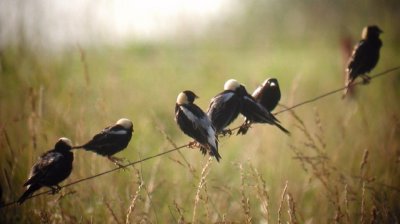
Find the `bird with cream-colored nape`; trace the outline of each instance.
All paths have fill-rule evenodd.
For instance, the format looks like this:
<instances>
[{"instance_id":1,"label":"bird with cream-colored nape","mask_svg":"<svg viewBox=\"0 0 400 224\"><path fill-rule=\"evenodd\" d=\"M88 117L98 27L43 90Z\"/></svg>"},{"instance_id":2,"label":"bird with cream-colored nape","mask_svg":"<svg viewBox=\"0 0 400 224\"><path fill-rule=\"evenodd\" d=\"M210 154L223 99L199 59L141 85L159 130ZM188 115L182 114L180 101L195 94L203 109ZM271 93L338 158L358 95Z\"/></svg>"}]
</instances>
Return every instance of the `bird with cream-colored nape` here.
<instances>
[{"instance_id":1,"label":"bird with cream-colored nape","mask_svg":"<svg viewBox=\"0 0 400 224\"><path fill-rule=\"evenodd\" d=\"M265 123L277 126L279 129L289 135L290 133L289 131L279 124L280 123L278 119L259 103L249 94L243 85L241 85L240 88L244 95L241 99L242 100L242 104L240 113L248 119L254 122L255 123Z\"/></svg>"},{"instance_id":2,"label":"bird with cream-colored nape","mask_svg":"<svg viewBox=\"0 0 400 224\"><path fill-rule=\"evenodd\" d=\"M194 92L187 90L180 93L177 98L175 108L175 120L182 131L187 135L194 139L198 143L200 144L200 150L204 155L208 152L210 155L215 157L218 162L221 158L218 152L218 141L215 130L211 122L208 117L194 102L195 99L198 98ZM190 143L189 146L193 146L193 143Z\"/></svg>"},{"instance_id":3,"label":"bird with cream-colored nape","mask_svg":"<svg viewBox=\"0 0 400 224\"><path fill-rule=\"evenodd\" d=\"M245 95L242 91L240 83L234 79L230 79L225 82L223 91L212 98L208 109L207 114L216 130L217 134L221 133L225 135L226 134L231 134L230 130L225 130L225 128L233 122L238 116L240 112L241 108L242 98Z\"/></svg>"},{"instance_id":4,"label":"bird with cream-colored nape","mask_svg":"<svg viewBox=\"0 0 400 224\"><path fill-rule=\"evenodd\" d=\"M121 118L113 125L105 128L99 133L94 136L90 141L83 145L79 146L74 146L73 149L82 148L86 150L91 151L106 157L118 166L120 167L124 166L119 163L122 159L112 156L121 151L127 147L131 139L133 130L133 123L129 119L125 118Z\"/></svg>"},{"instance_id":5,"label":"bird with cream-colored nape","mask_svg":"<svg viewBox=\"0 0 400 224\"><path fill-rule=\"evenodd\" d=\"M267 110L270 112L275 108L280 100L281 96L281 94L278 81L276 78L269 78L263 82L261 86L257 87L255 91L252 94L253 98ZM251 125L255 121L252 121L245 117L245 121L238 131L237 134L246 134Z\"/></svg>"},{"instance_id":6,"label":"bird with cream-colored nape","mask_svg":"<svg viewBox=\"0 0 400 224\"><path fill-rule=\"evenodd\" d=\"M365 84L369 83L371 78L367 75L376 65L379 59L380 49L382 46L382 42L379 38L379 36L383 31L375 25L364 27L362 34L362 38L359 42L355 47L349 60L348 65L346 70L347 74L347 81L346 86L349 87L354 81L358 76L361 76ZM348 88L346 88L343 97L345 97L348 91Z\"/></svg>"},{"instance_id":7,"label":"bird with cream-colored nape","mask_svg":"<svg viewBox=\"0 0 400 224\"><path fill-rule=\"evenodd\" d=\"M23 194L17 201L20 205L27 199L36 191L44 186L48 187L52 189L53 194L59 191L61 187L58 184L67 178L70 174L72 170L73 158L73 153L70 151L72 147L72 142L67 138L63 137L58 140L53 149L46 152L41 155L31 169L30 174L28 179L23 186L27 186L27 190Z\"/></svg>"}]
</instances>

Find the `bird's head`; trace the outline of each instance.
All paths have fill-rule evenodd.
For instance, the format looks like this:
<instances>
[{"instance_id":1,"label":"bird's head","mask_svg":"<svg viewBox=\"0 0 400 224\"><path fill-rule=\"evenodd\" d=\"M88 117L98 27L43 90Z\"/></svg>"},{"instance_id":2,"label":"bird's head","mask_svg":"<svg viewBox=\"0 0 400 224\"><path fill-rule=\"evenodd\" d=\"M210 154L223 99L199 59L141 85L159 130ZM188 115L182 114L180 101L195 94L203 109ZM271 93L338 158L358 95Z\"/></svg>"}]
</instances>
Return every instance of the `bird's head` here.
<instances>
[{"instance_id":1,"label":"bird's head","mask_svg":"<svg viewBox=\"0 0 400 224\"><path fill-rule=\"evenodd\" d=\"M241 86L239 82L236 80L234 79L230 79L226 81L224 85L224 90L228 90L235 91Z\"/></svg>"},{"instance_id":2,"label":"bird's head","mask_svg":"<svg viewBox=\"0 0 400 224\"><path fill-rule=\"evenodd\" d=\"M116 123L116 124L121 126L125 129L133 131L133 124L129 119L125 118L123 118L119 119Z\"/></svg>"},{"instance_id":3,"label":"bird's head","mask_svg":"<svg viewBox=\"0 0 400 224\"><path fill-rule=\"evenodd\" d=\"M58 150L67 150L65 151L71 150L72 146L72 141L69 139L65 137L61 137L57 142L55 145L55 149Z\"/></svg>"},{"instance_id":4,"label":"bird's head","mask_svg":"<svg viewBox=\"0 0 400 224\"><path fill-rule=\"evenodd\" d=\"M226 81L224 85L224 89L225 91L230 90L228 91L233 91L240 96L244 96L244 95L248 94L246 89L244 85L240 84L237 80L233 79L230 79Z\"/></svg>"},{"instance_id":5,"label":"bird's head","mask_svg":"<svg viewBox=\"0 0 400 224\"><path fill-rule=\"evenodd\" d=\"M186 104L193 103L196 98L198 98L198 96L193 92L189 90L188 90L181 92L178 96L176 102L179 106L180 105Z\"/></svg>"},{"instance_id":6,"label":"bird's head","mask_svg":"<svg viewBox=\"0 0 400 224\"><path fill-rule=\"evenodd\" d=\"M384 32L377 26L375 25L372 25L364 27L363 31L362 32L362 39L367 39L373 37L377 38L382 33Z\"/></svg>"},{"instance_id":7,"label":"bird's head","mask_svg":"<svg viewBox=\"0 0 400 224\"><path fill-rule=\"evenodd\" d=\"M280 86L279 85L278 82L276 78L270 78L266 80L265 80L263 84L263 86L271 87L275 88Z\"/></svg>"}]
</instances>

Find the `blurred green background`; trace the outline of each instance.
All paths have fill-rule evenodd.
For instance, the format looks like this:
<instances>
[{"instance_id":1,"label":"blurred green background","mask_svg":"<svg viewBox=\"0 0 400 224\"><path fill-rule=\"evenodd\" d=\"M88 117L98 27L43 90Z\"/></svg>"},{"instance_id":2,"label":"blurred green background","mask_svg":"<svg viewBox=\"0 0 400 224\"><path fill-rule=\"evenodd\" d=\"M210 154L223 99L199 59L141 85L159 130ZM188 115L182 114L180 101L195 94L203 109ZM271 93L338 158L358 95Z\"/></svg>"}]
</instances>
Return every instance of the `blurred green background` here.
<instances>
[{"instance_id":1,"label":"blurred green background","mask_svg":"<svg viewBox=\"0 0 400 224\"><path fill-rule=\"evenodd\" d=\"M187 143L191 140L180 131L174 120L174 103L179 92L189 89L201 97L195 102L206 111L210 99L222 90L226 79L234 78L246 85L248 91L252 91L267 78L274 77L279 80L282 94L281 104L290 106L343 86L345 65L351 48L360 38L362 27L371 24L378 24L384 32L381 37L383 44L380 61L372 74L400 65L400 28L398 24L400 5L399 1L302 1L284 0L226 2L223 8L229 12L211 20L196 33L196 24L177 27L172 34L156 39L137 38L121 41L107 41L101 37L70 44L48 46L48 39L33 40L36 36L16 27L14 31L18 38L1 42L0 57L0 181L3 202L15 201L22 193L24 183L31 167L41 153L52 148L59 137L66 136L76 144L82 144L105 127L114 123L123 116L133 120L135 132L128 148L115 156L134 161ZM39 196L19 206L15 205L0 209L0 223L168 223L185 222L212 223L216 222L257 223L398 223L400 218L400 171L400 106L398 102L400 94L400 71L396 71L374 80L367 86L357 86L355 95L350 100L342 100L339 93L281 114L277 117L292 134L288 137L272 126L256 125L244 136L220 137L221 163L211 162L196 149L183 149L139 164L125 171L119 171L63 189L60 194ZM85 151L75 151L74 170L64 184L114 168L113 164L104 158ZM1 21L4 25L12 17L2 15ZM238 118L231 127L236 127L241 124L243 118ZM2 38L9 31L2 28Z\"/></svg>"}]
</instances>

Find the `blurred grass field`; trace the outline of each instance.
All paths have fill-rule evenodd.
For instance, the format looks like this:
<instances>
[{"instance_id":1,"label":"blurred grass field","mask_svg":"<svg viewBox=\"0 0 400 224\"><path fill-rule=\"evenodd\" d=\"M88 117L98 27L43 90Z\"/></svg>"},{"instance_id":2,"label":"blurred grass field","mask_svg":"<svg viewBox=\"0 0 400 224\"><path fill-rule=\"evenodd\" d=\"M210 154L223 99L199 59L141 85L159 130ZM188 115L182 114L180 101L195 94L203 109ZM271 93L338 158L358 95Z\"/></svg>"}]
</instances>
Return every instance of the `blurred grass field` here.
<instances>
[{"instance_id":1,"label":"blurred grass field","mask_svg":"<svg viewBox=\"0 0 400 224\"><path fill-rule=\"evenodd\" d=\"M279 81L282 93L281 104L290 106L343 86L344 67L341 46L342 38L352 37L353 43L358 41L362 27L370 23L378 24L383 29L381 59L372 74L400 65L399 42L400 30L395 22L397 18L395 1L376 6L372 0L363 9L353 5L345 9L344 0L334 7L322 1L295 4L296 10L275 3L269 8L257 1L252 1L241 15L211 27L202 37L183 37L156 43L134 42L122 45L78 46L56 53L41 52L25 43L0 49L0 183L3 203L16 200L24 190L22 186L32 165L40 154L53 147L58 138L64 136L70 138L74 144L82 144L99 131L124 116L133 121L135 130L130 146L118 155L132 162L187 143L191 140L180 131L174 120L174 103L179 92L189 89L201 97L195 102L206 111L210 99L222 90L225 81L233 77L246 85L248 91L252 91L268 77L276 77ZM0 210L0 223L184 223L188 222L205 223L223 222L250 223L398 223L400 218L400 103L400 70L373 80L369 85L356 87L356 94L353 100L341 100L341 94L336 94L279 115L278 120L293 133L288 137L272 126L256 125L244 136L220 137L221 162L211 161L196 149L183 149L139 164L127 170L116 172L63 189L60 194L40 196L28 201L21 206L15 205ZM64 184L114 168L114 164L104 158L85 151L75 151L74 170ZM240 125L243 118L238 118L231 127ZM279 18L284 10L288 17Z\"/></svg>"}]
</instances>

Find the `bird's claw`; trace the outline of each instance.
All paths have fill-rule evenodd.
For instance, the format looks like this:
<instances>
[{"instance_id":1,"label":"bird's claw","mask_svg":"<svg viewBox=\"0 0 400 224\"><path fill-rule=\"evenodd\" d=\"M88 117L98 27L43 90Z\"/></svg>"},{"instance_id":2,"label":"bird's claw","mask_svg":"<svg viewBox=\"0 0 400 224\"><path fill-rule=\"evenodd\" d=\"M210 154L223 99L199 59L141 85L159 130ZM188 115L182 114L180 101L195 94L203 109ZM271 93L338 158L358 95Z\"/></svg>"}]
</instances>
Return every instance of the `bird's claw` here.
<instances>
[{"instance_id":1,"label":"bird's claw","mask_svg":"<svg viewBox=\"0 0 400 224\"><path fill-rule=\"evenodd\" d=\"M249 123L245 123L241 125L237 133L237 135L241 134L244 135L246 134L248 130L251 126L251 124Z\"/></svg>"},{"instance_id":2,"label":"bird's claw","mask_svg":"<svg viewBox=\"0 0 400 224\"><path fill-rule=\"evenodd\" d=\"M128 169L127 168L126 166L117 162L114 162L115 165L124 170Z\"/></svg>"},{"instance_id":3,"label":"bird's claw","mask_svg":"<svg viewBox=\"0 0 400 224\"><path fill-rule=\"evenodd\" d=\"M188 147L192 149L197 148L199 147L199 143L196 141L191 141L193 142L189 142Z\"/></svg>"},{"instance_id":4,"label":"bird's claw","mask_svg":"<svg viewBox=\"0 0 400 224\"><path fill-rule=\"evenodd\" d=\"M111 156L108 156L110 157L106 157L111 161L117 166L120 168L121 168L125 170L126 168L123 164L119 163L126 160L125 158L119 158Z\"/></svg>"},{"instance_id":5,"label":"bird's claw","mask_svg":"<svg viewBox=\"0 0 400 224\"><path fill-rule=\"evenodd\" d=\"M58 193L61 189L62 188L58 185L54 186L56 187L49 187L51 188L51 192L49 194L53 195Z\"/></svg>"},{"instance_id":6,"label":"bird's claw","mask_svg":"<svg viewBox=\"0 0 400 224\"><path fill-rule=\"evenodd\" d=\"M371 77L368 76L368 75L364 75L362 76L363 82L364 86L365 85L370 83Z\"/></svg>"},{"instance_id":7,"label":"bird's claw","mask_svg":"<svg viewBox=\"0 0 400 224\"><path fill-rule=\"evenodd\" d=\"M232 135L232 131L229 129L225 129L221 131L222 136L226 136L227 135L231 136Z\"/></svg>"}]
</instances>

